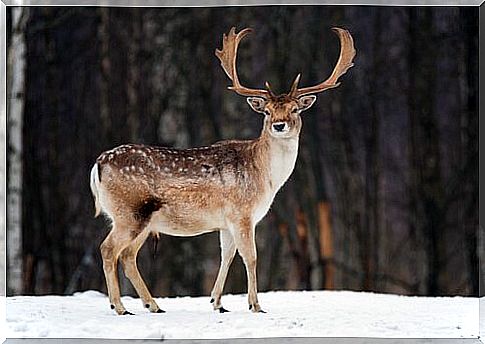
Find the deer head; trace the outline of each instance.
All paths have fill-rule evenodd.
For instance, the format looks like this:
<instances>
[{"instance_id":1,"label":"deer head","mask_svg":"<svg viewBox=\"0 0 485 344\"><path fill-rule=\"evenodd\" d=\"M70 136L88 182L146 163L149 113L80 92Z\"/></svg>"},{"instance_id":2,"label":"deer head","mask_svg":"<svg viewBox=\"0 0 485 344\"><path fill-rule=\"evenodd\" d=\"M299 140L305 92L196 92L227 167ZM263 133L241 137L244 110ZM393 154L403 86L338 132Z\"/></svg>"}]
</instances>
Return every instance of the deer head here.
<instances>
[{"instance_id":1,"label":"deer head","mask_svg":"<svg viewBox=\"0 0 485 344\"><path fill-rule=\"evenodd\" d=\"M352 37L347 30L339 28L332 29L339 37L341 46L340 55L336 65L330 77L316 85L302 88L298 86L301 74L296 76L288 93L279 95L275 95L267 81L265 85L266 89L253 89L243 86L239 81L236 65L237 51L240 41L253 30L248 27L236 34L234 26L228 34L223 34L223 45L222 50L216 49L215 54L219 59L224 70L233 83L229 88L238 94L247 97L247 101L253 110L266 115L263 132L265 131L274 137L288 138L298 136L301 128L301 121L300 114L311 107L317 98L314 94L339 86L338 78L354 65L352 61L355 55L355 51Z\"/></svg>"}]
</instances>

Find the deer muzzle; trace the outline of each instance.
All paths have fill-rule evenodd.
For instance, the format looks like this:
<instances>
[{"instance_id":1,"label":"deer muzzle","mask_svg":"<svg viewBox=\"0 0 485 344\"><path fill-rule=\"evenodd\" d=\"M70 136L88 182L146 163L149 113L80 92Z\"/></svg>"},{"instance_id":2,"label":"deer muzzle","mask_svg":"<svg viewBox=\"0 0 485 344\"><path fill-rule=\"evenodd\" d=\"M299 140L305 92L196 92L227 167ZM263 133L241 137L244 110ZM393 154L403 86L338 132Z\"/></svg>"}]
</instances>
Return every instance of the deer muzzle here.
<instances>
[{"instance_id":1,"label":"deer muzzle","mask_svg":"<svg viewBox=\"0 0 485 344\"><path fill-rule=\"evenodd\" d=\"M288 122L276 122L272 124L272 131L275 133L285 133L289 131L289 127L287 123Z\"/></svg>"}]
</instances>

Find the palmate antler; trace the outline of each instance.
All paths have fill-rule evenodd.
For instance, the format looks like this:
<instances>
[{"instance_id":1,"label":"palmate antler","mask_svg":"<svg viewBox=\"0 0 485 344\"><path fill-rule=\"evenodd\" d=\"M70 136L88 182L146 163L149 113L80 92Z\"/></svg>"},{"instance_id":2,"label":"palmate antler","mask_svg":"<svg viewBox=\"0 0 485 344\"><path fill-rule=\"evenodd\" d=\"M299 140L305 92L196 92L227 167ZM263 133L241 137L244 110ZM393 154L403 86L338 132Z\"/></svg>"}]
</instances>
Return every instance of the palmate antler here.
<instances>
[{"instance_id":1,"label":"palmate antler","mask_svg":"<svg viewBox=\"0 0 485 344\"><path fill-rule=\"evenodd\" d=\"M331 29L339 36L341 47L339 58L335 67L330 77L321 83L314 86L298 89L298 83L300 79L300 74L298 74L294 81L289 95L295 98L298 98L304 95L318 93L328 89L338 87L340 84L338 80L346 71L354 65L352 61L355 56L356 52L354 47L353 38L347 30L335 27Z\"/></svg>"},{"instance_id":2,"label":"palmate antler","mask_svg":"<svg viewBox=\"0 0 485 344\"><path fill-rule=\"evenodd\" d=\"M239 94L245 96L257 96L265 98L270 97L270 93L268 90L247 88L241 85L238 78L236 66L237 51L239 43L244 37L252 31L249 27L236 34L233 26L227 36L225 33L223 36L223 45L222 50L216 49L215 54L219 59L224 70L229 78L233 81L233 85L228 88Z\"/></svg>"},{"instance_id":3,"label":"palmate antler","mask_svg":"<svg viewBox=\"0 0 485 344\"><path fill-rule=\"evenodd\" d=\"M224 70L234 84L228 88L239 94L245 96L257 96L265 98L275 97L270 88L269 83L265 82L267 90L261 89L251 89L241 85L237 74L236 63L238 45L243 38L253 30L249 28L244 29L236 34L233 26L228 34L223 34L223 45L222 50L216 49L215 54L219 59ZM331 29L339 36L341 46L340 55L334 70L329 78L321 83L314 86L299 89L298 86L301 74L297 75L288 94L291 97L298 98L304 95L322 92L322 91L339 86L338 80L349 68L353 66L353 59L356 53L354 46L352 37L347 30L335 27Z\"/></svg>"}]
</instances>

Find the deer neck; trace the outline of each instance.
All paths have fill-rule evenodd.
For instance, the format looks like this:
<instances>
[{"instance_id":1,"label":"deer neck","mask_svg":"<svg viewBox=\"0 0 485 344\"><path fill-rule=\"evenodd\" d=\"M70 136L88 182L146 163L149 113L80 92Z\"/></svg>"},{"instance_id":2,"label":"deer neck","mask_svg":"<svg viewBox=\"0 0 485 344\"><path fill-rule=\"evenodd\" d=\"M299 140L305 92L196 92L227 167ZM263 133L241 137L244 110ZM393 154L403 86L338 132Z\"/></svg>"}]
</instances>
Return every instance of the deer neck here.
<instances>
[{"instance_id":1,"label":"deer neck","mask_svg":"<svg viewBox=\"0 0 485 344\"><path fill-rule=\"evenodd\" d=\"M262 147L265 152L265 164L267 167L267 171L269 179L270 188L272 192L276 193L292 174L296 161L298 153L299 137L298 135L290 138L276 138L266 133L263 133L259 140Z\"/></svg>"}]
</instances>

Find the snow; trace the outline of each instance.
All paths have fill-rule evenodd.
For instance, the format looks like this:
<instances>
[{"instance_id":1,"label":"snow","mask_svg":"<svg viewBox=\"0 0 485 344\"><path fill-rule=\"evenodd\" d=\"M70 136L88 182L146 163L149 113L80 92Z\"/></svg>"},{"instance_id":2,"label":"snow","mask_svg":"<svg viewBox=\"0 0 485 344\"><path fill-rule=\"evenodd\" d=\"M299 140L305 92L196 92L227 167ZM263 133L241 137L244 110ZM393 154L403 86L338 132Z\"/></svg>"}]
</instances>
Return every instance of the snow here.
<instances>
[{"instance_id":1,"label":"snow","mask_svg":"<svg viewBox=\"0 0 485 344\"><path fill-rule=\"evenodd\" d=\"M5 296L1 295L0 296L0 319L6 319L6 315L5 310L6 300ZM6 337L6 323L3 321L1 321L0 324L0 343L2 343L5 341Z\"/></svg>"},{"instance_id":2,"label":"snow","mask_svg":"<svg viewBox=\"0 0 485 344\"><path fill-rule=\"evenodd\" d=\"M121 298L125 307L136 315L117 316L110 308L106 295L96 291L88 291L68 296L26 296L6 297L6 338L113 338L202 339L264 337L377 337L400 338L478 338L479 299L468 297L417 297L345 291L283 291L258 293L260 304L267 313L251 313L248 308L246 295L223 295L222 302L225 308L230 309L230 313L220 313L213 311L208 297L156 298L157 304L168 313L153 314L144 309L139 299L128 297Z\"/></svg>"},{"instance_id":3,"label":"snow","mask_svg":"<svg viewBox=\"0 0 485 344\"><path fill-rule=\"evenodd\" d=\"M479 303L479 327L480 337L482 337L481 341L485 344L484 340L485 338L483 338L485 334L485 297L481 297Z\"/></svg>"}]
</instances>

